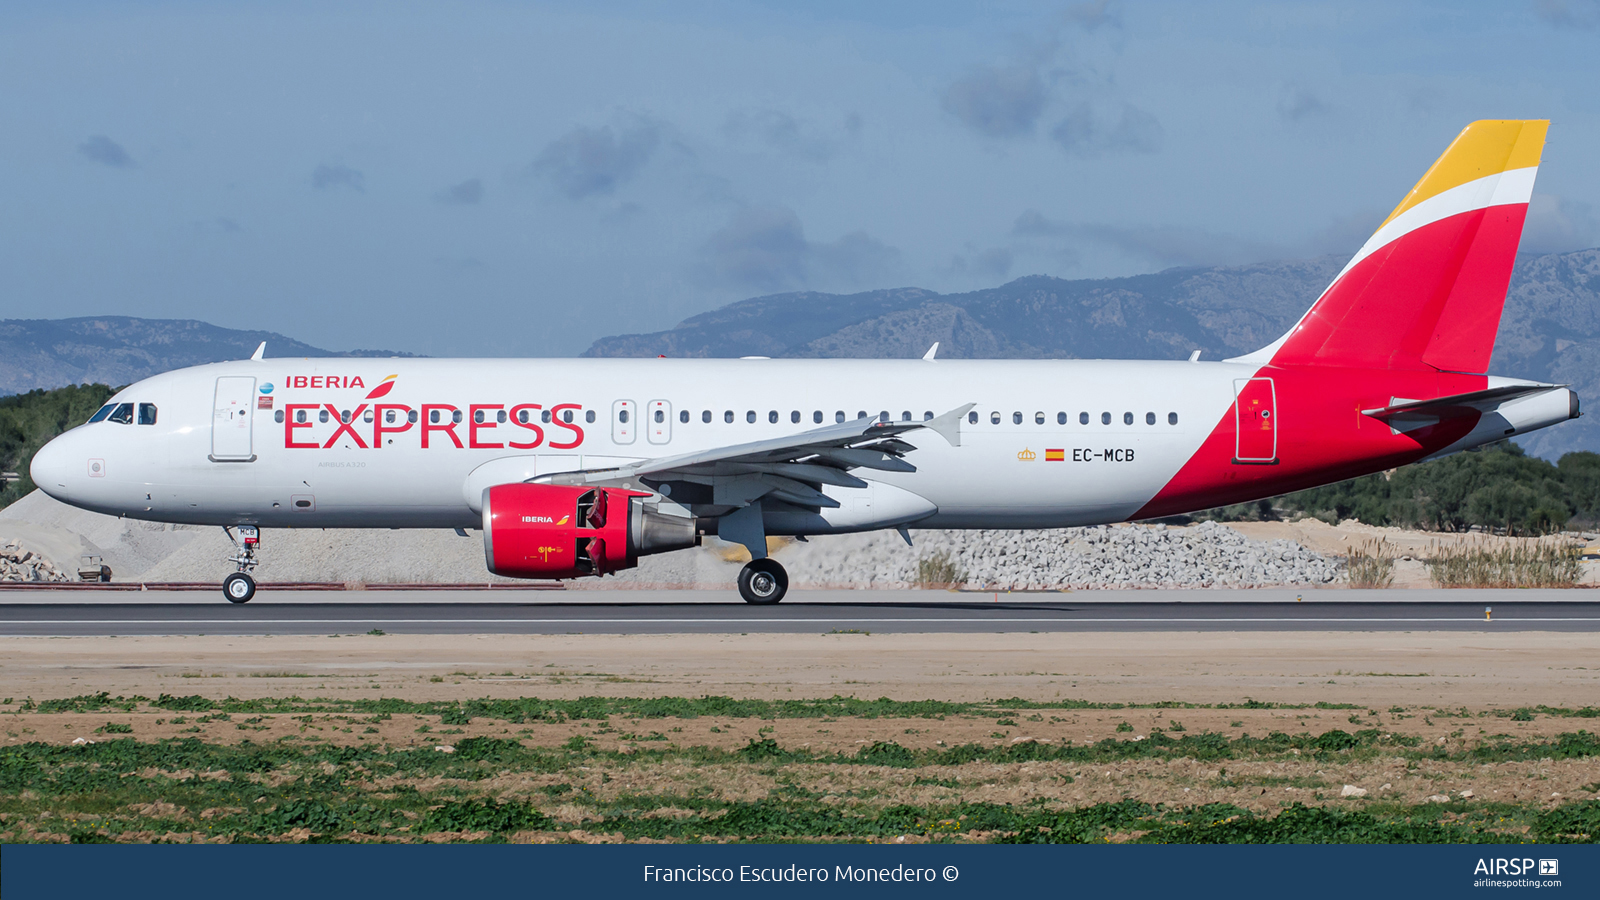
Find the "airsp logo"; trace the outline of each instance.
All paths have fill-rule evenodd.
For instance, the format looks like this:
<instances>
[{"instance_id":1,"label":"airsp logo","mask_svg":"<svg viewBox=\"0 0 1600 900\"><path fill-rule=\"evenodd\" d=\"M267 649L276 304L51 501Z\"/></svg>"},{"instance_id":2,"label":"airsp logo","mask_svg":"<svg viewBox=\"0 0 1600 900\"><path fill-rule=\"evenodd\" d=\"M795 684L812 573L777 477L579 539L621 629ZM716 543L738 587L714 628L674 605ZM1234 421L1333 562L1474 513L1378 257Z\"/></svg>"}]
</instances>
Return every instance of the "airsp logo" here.
<instances>
[{"instance_id":1,"label":"airsp logo","mask_svg":"<svg viewBox=\"0 0 1600 900\"><path fill-rule=\"evenodd\" d=\"M1474 875L1508 875L1517 876L1531 874L1534 870L1536 860L1529 858L1480 858L1474 871ZM1553 876L1559 873L1559 864L1557 859L1539 859L1537 863L1539 874Z\"/></svg>"}]
</instances>

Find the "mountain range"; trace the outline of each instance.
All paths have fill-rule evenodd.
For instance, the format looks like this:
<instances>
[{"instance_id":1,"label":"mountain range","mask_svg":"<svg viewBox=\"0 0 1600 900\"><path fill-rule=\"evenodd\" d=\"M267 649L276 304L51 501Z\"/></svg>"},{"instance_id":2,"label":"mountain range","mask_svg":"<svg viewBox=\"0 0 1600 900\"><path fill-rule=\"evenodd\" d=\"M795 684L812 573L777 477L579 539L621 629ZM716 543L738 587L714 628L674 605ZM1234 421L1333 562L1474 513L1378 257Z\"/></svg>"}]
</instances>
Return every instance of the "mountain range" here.
<instances>
[{"instance_id":1,"label":"mountain range","mask_svg":"<svg viewBox=\"0 0 1600 900\"><path fill-rule=\"evenodd\" d=\"M118 316L104 316L51 320L0 319L0 395L60 387L67 384L98 383L119 386L171 369L221 361L249 358L261 342L266 341L268 357L373 357L412 356L408 354L379 350L328 351L271 332L228 329L193 320L146 319Z\"/></svg>"},{"instance_id":2,"label":"mountain range","mask_svg":"<svg viewBox=\"0 0 1600 900\"><path fill-rule=\"evenodd\" d=\"M582 355L590 357L918 357L936 340L941 358L1186 358L1193 349L1214 360L1258 349L1276 339L1309 307L1346 260L1341 255L1225 267L1184 268L1125 278L1072 280L1031 275L994 288L951 295L904 287L846 295L802 292L756 297L695 316L666 331L601 337ZM268 357L385 357L413 355L383 350L327 351L272 332L225 329L198 321L103 316L55 320L0 320L0 395L86 382L122 385L169 369L247 357L265 340ZM1489 370L1496 374L1569 384L1588 402L1600 403L1600 249L1518 258ZM1600 450L1600 425L1589 416L1520 440L1526 451L1553 460L1569 450Z\"/></svg>"},{"instance_id":3,"label":"mountain range","mask_svg":"<svg viewBox=\"0 0 1600 900\"><path fill-rule=\"evenodd\" d=\"M591 357L665 356L674 357L916 357L937 340L942 358L1183 358L1200 349L1204 358L1218 359L1259 349L1284 333L1323 291L1346 260L1342 255L1239 266L1171 269L1160 273L1122 278L1071 280L1042 276L1024 277L995 288L953 295L906 287L847 295L801 292L752 298L696 316L662 332L611 336L596 341L583 355ZM1600 404L1600 248L1575 252L1520 257L1514 271L1490 369L1495 374L1569 384L1585 399ZM1530 453L1552 459L1572 450L1600 450L1600 427L1589 417L1529 436L1520 442Z\"/></svg>"}]
</instances>

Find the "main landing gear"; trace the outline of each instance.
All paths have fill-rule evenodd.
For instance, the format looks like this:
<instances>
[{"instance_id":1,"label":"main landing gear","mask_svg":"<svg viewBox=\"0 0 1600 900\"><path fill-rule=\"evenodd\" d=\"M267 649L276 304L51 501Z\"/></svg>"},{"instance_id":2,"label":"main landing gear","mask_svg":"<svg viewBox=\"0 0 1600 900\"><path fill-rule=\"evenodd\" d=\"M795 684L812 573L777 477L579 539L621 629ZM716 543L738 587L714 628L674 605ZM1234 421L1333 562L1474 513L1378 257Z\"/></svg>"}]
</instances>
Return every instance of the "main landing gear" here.
<instances>
[{"instance_id":1,"label":"main landing gear","mask_svg":"<svg viewBox=\"0 0 1600 900\"><path fill-rule=\"evenodd\" d=\"M785 595L788 587L788 577L783 565L770 558L765 558L752 561L744 566L738 577L738 586L741 596L747 603L759 605L773 605L781 601Z\"/></svg>"},{"instance_id":2,"label":"main landing gear","mask_svg":"<svg viewBox=\"0 0 1600 900\"><path fill-rule=\"evenodd\" d=\"M224 530L235 547L235 555L227 560L237 565L237 571L224 579L222 587L225 598L231 603L242 604L252 599L256 590L256 583L249 573L258 563L256 557L260 540L258 526L239 526L239 535L235 536L232 528L224 525Z\"/></svg>"}]
</instances>

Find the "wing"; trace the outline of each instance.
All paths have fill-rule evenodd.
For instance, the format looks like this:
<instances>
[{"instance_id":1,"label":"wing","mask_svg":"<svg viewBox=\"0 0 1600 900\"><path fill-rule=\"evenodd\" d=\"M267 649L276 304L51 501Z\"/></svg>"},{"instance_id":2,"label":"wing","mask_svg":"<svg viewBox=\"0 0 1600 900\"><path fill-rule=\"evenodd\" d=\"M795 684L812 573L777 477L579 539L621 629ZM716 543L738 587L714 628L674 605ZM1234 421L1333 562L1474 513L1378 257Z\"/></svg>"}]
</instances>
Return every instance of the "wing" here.
<instances>
[{"instance_id":1,"label":"wing","mask_svg":"<svg viewBox=\"0 0 1600 900\"><path fill-rule=\"evenodd\" d=\"M555 474L548 479L561 483L611 484L638 481L657 489L664 484L698 486L689 496L672 495L673 500L700 507L734 509L767 497L812 510L840 507L839 502L821 491L823 485L864 489L869 483L850 473L854 468L903 473L917 471L903 456L917 447L904 438L910 432L927 429L941 436L953 446L960 446L959 422L976 404L967 404L930 420L915 422L881 422L874 419L860 419L776 438L674 456L649 459L622 466Z\"/></svg>"}]
</instances>

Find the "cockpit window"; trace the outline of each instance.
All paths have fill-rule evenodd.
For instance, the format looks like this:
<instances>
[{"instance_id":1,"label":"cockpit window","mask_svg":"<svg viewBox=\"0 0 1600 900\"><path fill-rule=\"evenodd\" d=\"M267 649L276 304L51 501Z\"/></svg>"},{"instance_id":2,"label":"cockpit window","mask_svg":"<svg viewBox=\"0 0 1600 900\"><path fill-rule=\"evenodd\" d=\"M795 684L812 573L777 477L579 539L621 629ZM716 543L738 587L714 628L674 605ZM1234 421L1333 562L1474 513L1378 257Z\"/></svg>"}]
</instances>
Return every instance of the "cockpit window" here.
<instances>
[{"instance_id":1,"label":"cockpit window","mask_svg":"<svg viewBox=\"0 0 1600 900\"><path fill-rule=\"evenodd\" d=\"M155 404L147 403L140 403L138 406L138 425L156 425L158 411Z\"/></svg>"},{"instance_id":2,"label":"cockpit window","mask_svg":"<svg viewBox=\"0 0 1600 900\"><path fill-rule=\"evenodd\" d=\"M131 424L133 420L134 410L134 405L131 403L123 403L117 405L114 411L108 416L108 420L114 422L121 424Z\"/></svg>"},{"instance_id":3,"label":"cockpit window","mask_svg":"<svg viewBox=\"0 0 1600 900\"><path fill-rule=\"evenodd\" d=\"M107 404L97 411L87 422L92 423L99 422L107 418L115 408L117 404Z\"/></svg>"}]
</instances>

